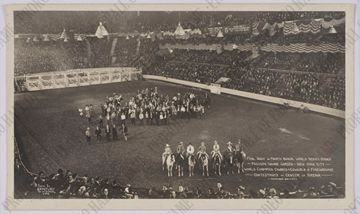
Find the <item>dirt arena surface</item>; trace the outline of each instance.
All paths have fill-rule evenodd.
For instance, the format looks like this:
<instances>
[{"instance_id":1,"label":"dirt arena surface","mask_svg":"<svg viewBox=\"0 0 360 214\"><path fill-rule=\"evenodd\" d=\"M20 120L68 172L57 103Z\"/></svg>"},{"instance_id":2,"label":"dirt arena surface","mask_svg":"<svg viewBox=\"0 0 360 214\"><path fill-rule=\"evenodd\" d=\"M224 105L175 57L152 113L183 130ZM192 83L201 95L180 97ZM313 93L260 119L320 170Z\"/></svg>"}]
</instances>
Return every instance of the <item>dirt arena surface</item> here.
<instances>
[{"instance_id":1,"label":"dirt arena surface","mask_svg":"<svg viewBox=\"0 0 360 214\"><path fill-rule=\"evenodd\" d=\"M94 177L100 176L118 180L120 184L124 185L128 183L135 187L159 187L169 184L177 188L180 184L190 188L199 187L205 190L210 187L216 187L216 182L221 182L226 190L232 190L239 185L243 185L249 188L269 187L273 186L280 189L291 189L293 185L305 186L321 185L330 181L335 182L340 186L344 186L345 162L345 140L339 131L344 125L344 120L314 113L305 113L292 109L283 110L280 106L226 95L211 95L211 107L208 111L205 119L185 119L171 120L169 125L155 126L137 124L134 126L129 123L129 139L126 143L124 140L89 144L85 141L84 133L87 126L87 121L79 116L78 108L82 108L87 104L93 104L98 114L106 96L115 92L122 94L125 100L136 94L137 90L157 86L159 93L173 95L190 91L197 93L206 93L203 91L178 85L155 81L135 81L121 83L23 93L15 95L15 135L24 154L23 161L33 173L43 170L46 174L55 173L58 168L68 169L81 175L88 175ZM203 177L197 171L194 177L176 177L168 178L162 170L161 159L165 144L170 144L174 152L179 141L183 141L187 145L190 141L195 146L196 152L201 141L206 142L208 154L211 151L214 139L219 142L221 151L225 150L227 141L237 142L238 138L242 137L247 157L326 157L332 159L334 171L333 176L326 178L311 178L295 181L271 181L264 178L256 178L243 175L230 175ZM92 124L92 134L93 132L96 124Z\"/></svg>"}]
</instances>

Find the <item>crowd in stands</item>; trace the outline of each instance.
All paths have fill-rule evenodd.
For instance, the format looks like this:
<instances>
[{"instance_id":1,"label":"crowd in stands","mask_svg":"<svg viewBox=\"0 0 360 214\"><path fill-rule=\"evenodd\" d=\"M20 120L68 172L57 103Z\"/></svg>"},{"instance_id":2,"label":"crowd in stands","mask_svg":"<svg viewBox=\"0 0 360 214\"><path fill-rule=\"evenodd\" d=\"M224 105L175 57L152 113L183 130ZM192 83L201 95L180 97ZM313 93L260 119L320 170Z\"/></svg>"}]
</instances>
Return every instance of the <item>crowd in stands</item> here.
<instances>
[{"instance_id":1,"label":"crowd in stands","mask_svg":"<svg viewBox=\"0 0 360 214\"><path fill-rule=\"evenodd\" d=\"M321 75L310 73L302 73L272 72L266 69L242 69L243 76L238 76L238 72L229 74L230 81L224 84L224 87L266 95L284 98L286 99L291 97L291 99L330 107L338 109L345 109L345 98L344 77Z\"/></svg>"},{"instance_id":2,"label":"crowd in stands","mask_svg":"<svg viewBox=\"0 0 360 214\"><path fill-rule=\"evenodd\" d=\"M206 64L202 64L183 62L168 62L158 66L154 68L154 70L147 73L151 74L163 76L180 79L190 81L209 84L218 80L222 76L221 70L226 70L226 66L218 65Z\"/></svg>"},{"instance_id":3,"label":"crowd in stands","mask_svg":"<svg viewBox=\"0 0 360 214\"><path fill-rule=\"evenodd\" d=\"M225 65L240 66L245 63L246 59L251 56L251 51L232 51L218 50L222 52L220 54L215 50L210 51L188 50L175 49L171 55L171 59L175 60L176 61L191 62L198 63L209 63L214 64Z\"/></svg>"},{"instance_id":4,"label":"crowd in stands","mask_svg":"<svg viewBox=\"0 0 360 214\"><path fill-rule=\"evenodd\" d=\"M334 108L344 109L345 86L344 82L345 56L341 53L307 53L263 52L253 59L251 51L205 50L173 50L173 53L166 56L160 61L156 55L159 48L158 44L150 39L125 39L119 39L114 55L116 66L133 67L142 67L144 72L201 83L214 83L221 77L227 77L231 79L224 87L258 93L271 96L276 96L328 106ZM70 44L64 44L52 43L43 45L20 43L23 47L15 49L15 69L17 76L28 72L40 72L72 69L86 67L87 55L86 46L83 42L74 47ZM100 53L111 52L103 48L96 49L98 44L93 50L92 58L97 59L93 61L95 67L105 67L111 56L105 54L102 58ZM319 73L327 73L330 75L323 75Z\"/></svg>"},{"instance_id":5,"label":"crowd in stands","mask_svg":"<svg viewBox=\"0 0 360 214\"><path fill-rule=\"evenodd\" d=\"M321 53L323 52L315 53L305 53L307 54L299 53L288 53L282 52L278 53L270 52L268 53L263 53L257 61L256 65L251 66L254 67L274 69L277 69L293 71L297 71L318 73L345 74L345 55L340 53Z\"/></svg>"},{"instance_id":6,"label":"crowd in stands","mask_svg":"<svg viewBox=\"0 0 360 214\"><path fill-rule=\"evenodd\" d=\"M16 40L14 49L15 53L14 58L15 56L15 76L23 75L29 73L37 73L53 71L60 71L72 69L83 68L88 67L87 63L86 44L83 42L76 42L69 44L69 43L49 41L50 42L34 42L32 41L28 42L20 40Z\"/></svg>"},{"instance_id":7,"label":"crowd in stands","mask_svg":"<svg viewBox=\"0 0 360 214\"><path fill-rule=\"evenodd\" d=\"M276 53L262 53L253 60L248 52L242 52L238 53L229 51L225 51L219 54L214 51L200 51L174 50L174 57L169 57L160 65L154 68L148 73L202 83L214 83L221 77L225 77L230 78L230 81L223 83L223 87L262 94L265 95L292 99L309 103L317 104L339 109L345 109L345 81L344 77L345 61L344 54L320 53Z\"/></svg>"},{"instance_id":8,"label":"crowd in stands","mask_svg":"<svg viewBox=\"0 0 360 214\"><path fill-rule=\"evenodd\" d=\"M137 58L137 51L138 42L139 40L127 37L121 37L119 38L118 38L114 55L116 58L115 64L116 66L125 67L133 65Z\"/></svg>"},{"instance_id":9,"label":"crowd in stands","mask_svg":"<svg viewBox=\"0 0 360 214\"><path fill-rule=\"evenodd\" d=\"M86 43L88 42L90 51L89 49L90 54L88 62L88 67L92 68L95 67L109 67L111 62L110 56L110 52L112 44L111 40L107 39L88 38L85 42Z\"/></svg>"},{"instance_id":10,"label":"crowd in stands","mask_svg":"<svg viewBox=\"0 0 360 214\"><path fill-rule=\"evenodd\" d=\"M281 32L271 36L261 33L255 36L251 33L225 34L225 37L219 38L212 36L198 35L185 39L178 39L167 37L160 39L156 36L147 37L135 36L118 37L116 44L113 38L107 38L99 39L95 37L88 38L83 41L40 41L15 39L15 75L40 72L57 71L80 68L117 66L142 68L144 73L159 75L202 83L214 83L221 77L227 77L231 80L223 84L224 87L319 104L334 108L344 109L345 91L344 77L345 69L345 53L328 53L322 52L306 53L272 52L258 52L234 50L223 50L220 46L234 42L235 44L252 43L259 47L271 43L277 43L281 45L287 45L295 43L304 43L315 46L324 43L338 43L343 44L345 39L344 24L336 28L337 34L320 34L304 33L284 36ZM270 12L248 13L215 13L208 12L200 13L181 13L183 28L203 28L221 26L233 26L237 24L251 24L255 21L269 22L271 23L289 20L303 20L321 18L327 20L344 18L344 14L339 12L292 12L274 13ZM136 29L140 32L167 30L174 31L178 18L174 13L161 13L157 15L141 12L140 14L132 13L133 17L127 22L129 33ZM211 51L205 50L188 50L173 49L171 54L159 56L159 43L199 44L204 42L210 44L217 44L220 48ZM15 83L17 89L21 90L23 81L19 81Z\"/></svg>"},{"instance_id":11,"label":"crowd in stands","mask_svg":"<svg viewBox=\"0 0 360 214\"><path fill-rule=\"evenodd\" d=\"M73 69L85 68L104 67L116 66L121 67L143 67L150 66L156 53L159 49L158 43L154 42L147 38L131 38L119 37L113 53L111 53L112 45L112 40L102 39L90 38L85 41L73 41L69 40L68 42L58 41L42 41L16 40L15 45L15 75L18 76L30 73L36 73L56 71L63 71Z\"/></svg>"},{"instance_id":12,"label":"crowd in stands","mask_svg":"<svg viewBox=\"0 0 360 214\"><path fill-rule=\"evenodd\" d=\"M320 186L313 186L301 188L294 185L291 189L281 189L272 187L258 188L247 188L246 185L242 184L235 188L231 189L227 189L220 183L205 189L198 187L193 187L164 185L160 188L152 187L134 187L130 184L120 184L117 180L99 176L95 177L87 175L80 175L70 170L57 169L57 172L47 175L42 171L36 174L30 175L24 168L21 162L17 159L15 167L15 182L20 182L18 179L20 175L27 177L27 179L21 179L22 192L18 192L17 197L22 198L72 198L105 199L135 199L142 198L153 199L160 198L170 199L174 198L181 199L187 198L192 199L242 199L246 198L250 199L263 198L273 199L284 198L340 198L344 197L344 189L333 182L326 183Z\"/></svg>"}]
</instances>

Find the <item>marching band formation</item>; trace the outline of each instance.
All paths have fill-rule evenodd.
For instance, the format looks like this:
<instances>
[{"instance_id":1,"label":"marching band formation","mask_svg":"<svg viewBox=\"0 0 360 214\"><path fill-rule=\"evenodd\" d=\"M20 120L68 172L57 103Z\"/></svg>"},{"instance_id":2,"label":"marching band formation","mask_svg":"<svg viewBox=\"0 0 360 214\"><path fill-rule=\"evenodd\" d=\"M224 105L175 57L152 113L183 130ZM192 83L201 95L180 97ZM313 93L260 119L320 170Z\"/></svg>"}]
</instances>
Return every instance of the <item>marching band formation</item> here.
<instances>
[{"instance_id":1,"label":"marching band formation","mask_svg":"<svg viewBox=\"0 0 360 214\"><path fill-rule=\"evenodd\" d=\"M204 119L206 110L210 107L210 99L209 94L199 95L189 92L183 94L179 93L172 97L171 96L158 93L157 87L153 88L148 88L138 91L136 95L125 101L121 94L114 93L110 96L107 96L105 101L101 106L101 113L98 117L94 134L99 143L102 139L102 130L104 129L107 141L114 140L119 140L118 133L122 133L124 140L128 141L128 129L127 120L133 125L139 124L142 125L167 125L170 123L170 119L174 120L179 119L188 119L195 118ZM92 134L90 126L92 124L95 113L93 105L92 104L86 105L84 109L79 108L80 117L85 117L87 120L89 125L86 129L85 134L87 143L91 143L91 138ZM121 130L117 130L119 126Z\"/></svg>"}]
</instances>

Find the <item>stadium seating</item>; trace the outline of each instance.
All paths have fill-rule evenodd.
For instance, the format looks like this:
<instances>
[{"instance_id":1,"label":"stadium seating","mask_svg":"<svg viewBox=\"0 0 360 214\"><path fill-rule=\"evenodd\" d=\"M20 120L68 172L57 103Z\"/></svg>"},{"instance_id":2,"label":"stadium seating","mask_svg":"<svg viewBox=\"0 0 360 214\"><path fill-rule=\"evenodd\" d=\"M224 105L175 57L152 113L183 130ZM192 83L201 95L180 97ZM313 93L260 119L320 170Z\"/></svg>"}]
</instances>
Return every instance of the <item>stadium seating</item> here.
<instances>
[{"instance_id":1,"label":"stadium seating","mask_svg":"<svg viewBox=\"0 0 360 214\"><path fill-rule=\"evenodd\" d=\"M224 87L306 102L344 110L345 106L345 86L344 82L345 66L345 56L343 49L345 38L343 19L344 13L317 12L281 13L260 12L245 16L238 14L219 13L215 15L207 13L200 14L189 12L182 16L182 29L201 29L203 34L192 34L185 39L168 36L164 32L173 31L178 22L173 13L162 13L156 16L158 20L153 20L151 13L133 14L127 25L127 32L154 32L150 34L136 34L127 36L109 37L101 39L90 37L81 41L73 40L65 41L39 41L35 39L16 39L15 58L15 74L19 76L27 73L57 71L79 68L90 68L116 66L125 67L142 67L145 74L152 74L209 84L215 82L221 77L229 77L230 81L222 85ZM237 48L231 50L222 48L229 44L249 44L258 49L255 54L253 50ZM220 47L215 50L201 50L194 48L199 44L215 44ZM219 26L227 26L228 32L219 37L211 32ZM187 49L158 49L165 44L187 45ZM295 24L302 33L298 33L290 24ZM336 29L331 29L332 24L336 24ZM162 36L154 31L163 31ZM22 85L23 80L16 83ZM249 32L247 26L251 26Z\"/></svg>"}]
</instances>

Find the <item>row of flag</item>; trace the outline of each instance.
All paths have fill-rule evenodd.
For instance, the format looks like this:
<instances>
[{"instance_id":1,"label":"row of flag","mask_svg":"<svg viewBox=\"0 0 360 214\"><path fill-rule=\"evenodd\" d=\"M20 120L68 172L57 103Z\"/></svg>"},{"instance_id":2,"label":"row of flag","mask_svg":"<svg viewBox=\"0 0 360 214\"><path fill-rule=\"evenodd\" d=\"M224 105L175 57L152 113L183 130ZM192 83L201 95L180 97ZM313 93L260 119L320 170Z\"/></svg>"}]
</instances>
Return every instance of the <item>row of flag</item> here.
<instances>
[{"instance_id":1,"label":"row of flag","mask_svg":"<svg viewBox=\"0 0 360 214\"><path fill-rule=\"evenodd\" d=\"M27 34L19 34L15 35L15 38L20 38L25 37L27 40L27 42L33 41L34 42L43 41L47 42L49 41L53 41L64 40L62 41L67 42L71 39L69 33L64 28L61 34L43 34L39 35ZM96 34L75 34L73 35L75 40L78 41L82 41L87 37L96 37L101 39L102 38L108 37L110 35L104 25L100 22L95 33Z\"/></svg>"},{"instance_id":2,"label":"row of flag","mask_svg":"<svg viewBox=\"0 0 360 214\"><path fill-rule=\"evenodd\" d=\"M337 33L335 27L345 24L345 18L338 19L334 19L327 21L322 18L321 19L299 20L288 21L278 22L271 23L262 21L254 22L250 25L238 25L230 27L225 27L219 26L215 27L207 28L208 33L213 36L221 37L225 34L234 33L250 33L250 32L254 35L260 35L263 31L268 32L269 36L273 36L282 29L284 35L287 35L303 33L311 33L315 34L319 33L323 30L327 31L327 33L333 34Z\"/></svg>"},{"instance_id":3,"label":"row of flag","mask_svg":"<svg viewBox=\"0 0 360 214\"><path fill-rule=\"evenodd\" d=\"M271 24L267 22L254 22L252 25L252 35L259 35L261 31L267 31L271 37L282 28L284 35L294 35L302 33L310 33L315 34L326 31L328 33L333 34L337 33L335 27L345 24L345 18L338 19L334 19L327 21L322 18L321 19L301 20L297 20L280 22L276 22Z\"/></svg>"},{"instance_id":4,"label":"row of flag","mask_svg":"<svg viewBox=\"0 0 360 214\"><path fill-rule=\"evenodd\" d=\"M205 34L207 34L220 38L224 37L224 34L239 33L251 33L256 36L264 32L268 32L269 36L274 36L281 28L284 35L294 35L302 33L308 33L317 34L326 29L328 33L333 34L337 33L335 27L345 24L345 18L341 19L333 19L329 21L325 21L324 19L316 19L301 21L297 20L271 23L265 22L255 22L250 25L239 25L227 27L218 26L205 29ZM187 39L191 36L204 34L199 28L193 29L183 29L180 22L174 32L167 31L143 33L109 33L103 24L100 22L95 33L93 34L73 34L75 41L82 41L87 37L105 38L111 36L123 36L129 39L130 37L139 36L155 40L155 38L162 39L167 36L175 37L181 39ZM44 41L51 41L63 40L65 43L71 39L65 28L61 34L51 34L34 35L24 34L26 35L19 34L14 36L17 38L26 37L28 42L33 41L33 42Z\"/></svg>"}]
</instances>

